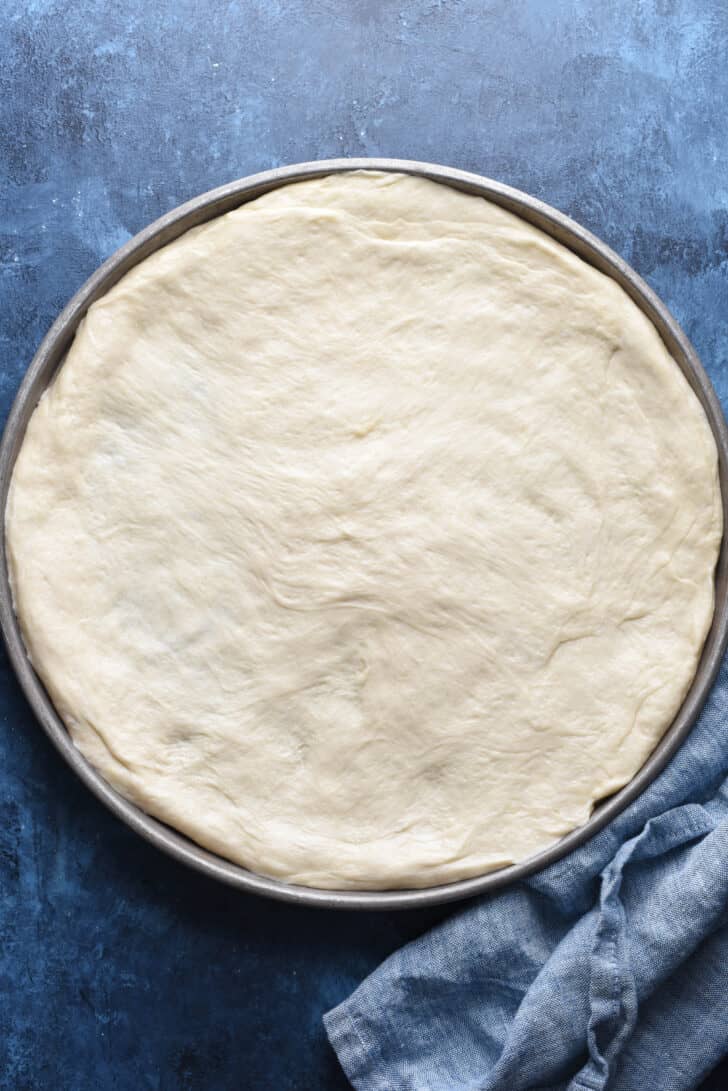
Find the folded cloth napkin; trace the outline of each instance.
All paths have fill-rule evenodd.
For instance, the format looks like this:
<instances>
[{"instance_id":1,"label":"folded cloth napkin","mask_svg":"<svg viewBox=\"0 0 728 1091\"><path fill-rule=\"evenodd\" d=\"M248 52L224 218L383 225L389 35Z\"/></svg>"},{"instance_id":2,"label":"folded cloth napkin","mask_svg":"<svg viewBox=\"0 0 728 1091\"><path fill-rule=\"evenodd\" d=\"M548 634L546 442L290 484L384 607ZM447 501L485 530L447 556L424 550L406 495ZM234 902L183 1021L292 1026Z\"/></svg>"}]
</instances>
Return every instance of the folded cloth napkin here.
<instances>
[{"instance_id":1,"label":"folded cloth napkin","mask_svg":"<svg viewBox=\"0 0 728 1091\"><path fill-rule=\"evenodd\" d=\"M691 1091L728 1050L728 668L725 664L696 727L668 767L640 798L587 844L549 868L494 895L468 904L442 925L392 956L343 1003L325 1016L326 1031L356 1091L642 1091Z\"/></svg>"}]
</instances>

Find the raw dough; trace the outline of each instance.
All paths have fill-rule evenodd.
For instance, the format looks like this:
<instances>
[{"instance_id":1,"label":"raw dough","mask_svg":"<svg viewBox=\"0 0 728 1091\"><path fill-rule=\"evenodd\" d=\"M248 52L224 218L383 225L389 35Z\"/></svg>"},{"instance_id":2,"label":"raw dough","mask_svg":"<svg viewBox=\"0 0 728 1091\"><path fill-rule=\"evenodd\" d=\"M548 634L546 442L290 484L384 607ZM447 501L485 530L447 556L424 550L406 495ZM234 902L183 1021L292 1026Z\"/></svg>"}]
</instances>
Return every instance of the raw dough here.
<instances>
[{"instance_id":1,"label":"raw dough","mask_svg":"<svg viewBox=\"0 0 728 1091\"><path fill-rule=\"evenodd\" d=\"M482 199L411 176L359 172L286 186L186 234L136 268L91 309L57 378L32 417L14 472L7 512L9 558L17 610L32 660L81 752L126 796L210 849L264 874L321 887L417 887L471 876L526 857L586 820L595 801L630 780L669 725L691 682L713 611L713 575L722 529L714 440L700 405L649 321L617 285L540 232Z\"/></svg>"}]
</instances>

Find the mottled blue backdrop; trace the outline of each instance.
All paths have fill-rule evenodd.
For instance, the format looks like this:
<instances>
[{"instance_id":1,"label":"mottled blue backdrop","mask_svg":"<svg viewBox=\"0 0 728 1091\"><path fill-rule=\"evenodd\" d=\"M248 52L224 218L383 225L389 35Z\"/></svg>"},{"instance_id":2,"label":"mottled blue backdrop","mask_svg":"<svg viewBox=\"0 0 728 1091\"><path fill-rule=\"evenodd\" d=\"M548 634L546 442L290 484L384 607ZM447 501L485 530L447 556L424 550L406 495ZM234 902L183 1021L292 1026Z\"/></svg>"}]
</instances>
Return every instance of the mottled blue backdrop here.
<instances>
[{"instance_id":1,"label":"mottled blue backdrop","mask_svg":"<svg viewBox=\"0 0 728 1091\"><path fill-rule=\"evenodd\" d=\"M107 0L1 0L0 19L0 399L4 418L36 345L62 305L102 260L150 220L201 191L263 168L319 157L377 155L423 159L479 171L529 191L578 218L632 262L665 299L692 338L724 400L728 398L728 5L720 0ZM341 999L387 953L435 920L438 913L347 915L293 909L238 894L184 870L131 834L81 787L42 737L3 658L0 674L0 1086L15 1091L333 1090L348 1087L321 1033L320 1014Z\"/></svg>"}]
</instances>

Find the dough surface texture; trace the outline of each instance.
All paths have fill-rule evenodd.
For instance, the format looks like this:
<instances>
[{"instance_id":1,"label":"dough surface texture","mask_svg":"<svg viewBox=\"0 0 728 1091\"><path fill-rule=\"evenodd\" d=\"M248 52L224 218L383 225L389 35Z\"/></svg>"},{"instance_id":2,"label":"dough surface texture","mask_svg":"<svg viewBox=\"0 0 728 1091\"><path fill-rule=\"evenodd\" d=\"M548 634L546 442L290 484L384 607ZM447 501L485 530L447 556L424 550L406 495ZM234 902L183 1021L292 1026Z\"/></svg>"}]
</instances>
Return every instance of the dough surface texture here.
<instances>
[{"instance_id":1,"label":"dough surface texture","mask_svg":"<svg viewBox=\"0 0 728 1091\"><path fill-rule=\"evenodd\" d=\"M523 859L587 820L594 802L632 778L669 725L691 682L713 612L713 578L722 529L715 442L700 405L651 324L618 285L537 230L485 200L413 176L357 172L286 186L190 232L140 264L89 310L61 369L32 416L14 471L6 515L10 571L18 616L32 661L79 749L124 796L213 851L263 874L322 888L420 887L468 877Z\"/></svg>"}]
</instances>

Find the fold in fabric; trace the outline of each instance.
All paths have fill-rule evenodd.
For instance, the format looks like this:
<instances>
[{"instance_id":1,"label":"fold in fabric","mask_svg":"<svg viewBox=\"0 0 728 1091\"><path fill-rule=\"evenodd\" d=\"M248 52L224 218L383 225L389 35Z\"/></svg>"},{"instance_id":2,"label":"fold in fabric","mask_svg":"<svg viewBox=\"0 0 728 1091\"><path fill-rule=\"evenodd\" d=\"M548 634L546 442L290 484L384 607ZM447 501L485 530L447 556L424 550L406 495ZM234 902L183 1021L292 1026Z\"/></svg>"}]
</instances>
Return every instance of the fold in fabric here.
<instances>
[{"instance_id":1,"label":"fold in fabric","mask_svg":"<svg viewBox=\"0 0 728 1091\"><path fill-rule=\"evenodd\" d=\"M646 792L589 843L548 869L497 894L468 905L443 924L391 957L343 1003L325 1016L326 1031L345 1071L357 1091L646 1091L691 1091L728 1050L728 668L725 663L700 720L671 764Z\"/></svg>"}]
</instances>

